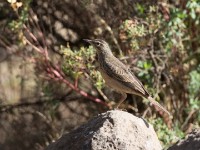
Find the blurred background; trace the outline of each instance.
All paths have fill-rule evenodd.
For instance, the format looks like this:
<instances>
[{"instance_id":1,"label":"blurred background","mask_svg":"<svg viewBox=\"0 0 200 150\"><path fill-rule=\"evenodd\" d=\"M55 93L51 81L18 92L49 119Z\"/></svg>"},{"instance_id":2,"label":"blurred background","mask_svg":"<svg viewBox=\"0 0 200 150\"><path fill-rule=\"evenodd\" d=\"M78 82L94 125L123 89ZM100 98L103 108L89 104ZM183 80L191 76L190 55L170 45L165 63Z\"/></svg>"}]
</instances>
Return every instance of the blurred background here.
<instances>
[{"instance_id":1,"label":"blurred background","mask_svg":"<svg viewBox=\"0 0 200 150\"><path fill-rule=\"evenodd\" d=\"M134 95L129 95L120 108L125 110L137 116L142 116L153 125L164 148L177 141L195 128L199 127L200 119L200 0L194 0L123 0L119 1L101 0L66 0L62 1L56 0L0 0L0 136L0 150L43 149L52 142L56 140L63 134L69 132L98 114L114 108L120 95L106 86L100 74L97 70L96 54L93 48L82 40L86 38L93 39L98 38L106 40L110 45L114 54L134 72L157 101L164 106L173 116L172 121L168 116L158 109L150 106L146 100Z\"/></svg>"}]
</instances>

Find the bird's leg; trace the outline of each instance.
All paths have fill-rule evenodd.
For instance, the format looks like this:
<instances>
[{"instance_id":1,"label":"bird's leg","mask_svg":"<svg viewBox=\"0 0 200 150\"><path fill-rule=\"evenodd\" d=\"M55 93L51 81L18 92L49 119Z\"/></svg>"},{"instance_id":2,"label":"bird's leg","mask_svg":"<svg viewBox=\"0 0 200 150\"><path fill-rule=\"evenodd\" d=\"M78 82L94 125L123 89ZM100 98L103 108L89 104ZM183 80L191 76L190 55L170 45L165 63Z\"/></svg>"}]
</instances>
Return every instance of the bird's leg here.
<instances>
[{"instance_id":1,"label":"bird's leg","mask_svg":"<svg viewBox=\"0 0 200 150\"><path fill-rule=\"evenodd\" d=\"M121 93L121 97L119 102L116 108L118 109L118 108L123 102L127 97L127 94L122 92L119 93Z\"/></svg>"}]
</instances>

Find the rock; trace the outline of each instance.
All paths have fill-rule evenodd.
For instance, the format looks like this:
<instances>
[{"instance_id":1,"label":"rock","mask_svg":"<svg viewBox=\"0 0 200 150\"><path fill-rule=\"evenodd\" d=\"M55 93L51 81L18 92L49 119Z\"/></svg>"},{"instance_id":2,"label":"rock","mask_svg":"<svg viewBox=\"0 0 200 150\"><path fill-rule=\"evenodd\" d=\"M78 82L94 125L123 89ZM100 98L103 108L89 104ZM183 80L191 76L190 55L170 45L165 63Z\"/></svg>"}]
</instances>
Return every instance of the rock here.
<instances>
[{"instance_id":1,"label":"rock","mask_svg":"<svg viewBox=\"0 0 200 150\"><path fill-rule=\"evenodd\" d=\"M126 112L118 110L112 110L101 114L91 120L86 124L81 126L77 129L69 133L64 135L58 140L47 147L47 150L162 150L160 143L152 126L143 119L132 115Z\"/></svg>"},{"instance_id":2,"label":"rock","mask_svg":"<svg viewBox=\"0 0 200 150\"><path fill-rule=\"evenodd\" d=\"M194 130L186 136L185 139L183 139L179 141L175 144L169 148L167 149L170 150L200 150L200 128Z\"/></svg>"}]
</instances>

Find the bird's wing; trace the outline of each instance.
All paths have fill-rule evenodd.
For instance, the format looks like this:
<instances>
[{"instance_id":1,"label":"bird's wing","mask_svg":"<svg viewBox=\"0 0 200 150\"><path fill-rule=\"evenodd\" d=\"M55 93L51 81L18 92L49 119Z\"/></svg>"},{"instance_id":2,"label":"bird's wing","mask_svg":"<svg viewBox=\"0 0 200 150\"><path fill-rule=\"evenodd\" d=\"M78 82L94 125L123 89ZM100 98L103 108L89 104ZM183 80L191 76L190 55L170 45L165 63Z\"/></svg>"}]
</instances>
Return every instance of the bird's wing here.
<instances>
[{"instance_id":1,"label":"bird's wing","mask_svg":"<svg viewBox=\"0 0 200 150\"><path fill-rule=\"evenodd\" d=\"M130 88L137 92L139 92L144 96L149 96L149 94L137 77L129 70L127 66L126 66L120 61L116 58L112 58L114 59L109 59L109 61L108 63L104 63L101 65L103 65L102 67L107 74L111 77L115 79L119 82L123 83L129 87Z\"/></svg>"}]
</instances>

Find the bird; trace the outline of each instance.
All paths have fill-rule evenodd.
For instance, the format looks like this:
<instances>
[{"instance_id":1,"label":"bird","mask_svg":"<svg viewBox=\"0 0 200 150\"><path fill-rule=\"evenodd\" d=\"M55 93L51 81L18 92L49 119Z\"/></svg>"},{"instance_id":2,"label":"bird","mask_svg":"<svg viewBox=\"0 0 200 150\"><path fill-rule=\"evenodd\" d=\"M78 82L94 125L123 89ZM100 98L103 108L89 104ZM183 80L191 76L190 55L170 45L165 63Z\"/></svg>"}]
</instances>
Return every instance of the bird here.
<instances>
[{"instance_id":1,"label":"bird","mask_svg":"<svg viewBox=\"0 0 200 150\"><path fill-rule=\"evenodd\" d=\"M83 40L87 42L90 44L96 49L99 66L99 70L105 82L108 86L121 93L122 95L119 104L118 103L117 108L120 106L127 97L127 94L133 94L145 98L150 101L150 103L156 106L166 113L170 116L170 114L163 106L153 99L149 93L145 88L142 83L132 72L129 68L116 57L113 54L108 43L104 40L100 39L95 39L93 40L89 39L85 39Z\"/></svg>"}]
</instances>

